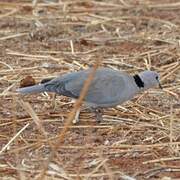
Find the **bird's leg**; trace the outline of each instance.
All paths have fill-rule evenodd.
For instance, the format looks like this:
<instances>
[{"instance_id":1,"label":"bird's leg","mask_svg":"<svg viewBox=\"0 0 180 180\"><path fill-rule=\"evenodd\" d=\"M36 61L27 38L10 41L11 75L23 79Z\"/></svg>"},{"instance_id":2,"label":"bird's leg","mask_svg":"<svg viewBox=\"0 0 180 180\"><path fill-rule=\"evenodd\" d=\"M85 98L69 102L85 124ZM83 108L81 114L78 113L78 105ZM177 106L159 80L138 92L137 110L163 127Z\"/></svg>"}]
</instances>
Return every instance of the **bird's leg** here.
<instances>
[{"instance_id":1,"label":"bird's leg","mask_svg":"<svg viewBox=\"0 0 180 180\"><path fill-rule=\"evenodd\" d=\"M79 108L76 112L75 116L73 120L73 124L75 124L79 122L80 121L79 117L81 109Z\"/></svg>"},{"instance_id":2,"label":"bird's leg","mask_svg":"<svg viewBox=\"0 0 180 180\"><path fill-rule=\"evenodd\" d=\"M57 106L56 101L56 96L58 95L54 94L53 93L52 104L53 111L57 110L56 109L56 104Z\"/></svg>"},{"instance_id":3,"label":"bird's leg","mask_svg":"<svg viewBox=\"0 0 180 180\"><path fill-rule=\"evenodd\" d=\"M100 123L103 119L102 114L103 116L103 109L101 108L98 108L94 109L94 110L97 122Z\"/></svg>"}]
</instances>

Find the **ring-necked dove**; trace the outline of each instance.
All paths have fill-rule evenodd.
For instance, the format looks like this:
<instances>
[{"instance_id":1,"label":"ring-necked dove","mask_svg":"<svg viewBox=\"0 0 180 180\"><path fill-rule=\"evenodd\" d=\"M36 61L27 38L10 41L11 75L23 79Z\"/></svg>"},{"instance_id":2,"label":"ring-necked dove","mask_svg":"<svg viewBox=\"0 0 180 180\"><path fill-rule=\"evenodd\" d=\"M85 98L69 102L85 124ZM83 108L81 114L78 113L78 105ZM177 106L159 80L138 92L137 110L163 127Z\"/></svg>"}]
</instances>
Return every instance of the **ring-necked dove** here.
<instances>
[{"instance_id":1,"label":"ring-necked dove","mask_svg":"<svg viewBox=\"0 0 180 180\"><path fill-rule=\"evenodd\" d=\"M157 72L148 70L139 73L133 76L121 71L114 70L109 68L99 68L97 70L86 95L84 99L85 103L91 108L96 109L94 110L99 110L100 108L113 107L133 98L136 94L144 90L154 87L158 85L162 88L159 81L159 76ZM91 69L87 69L89 70L84 70L76 72L69 73L55 78L51 80L47 80L40 84L22 88L18 89L17 91L24 94L33 93L50 92L54 92L58 94L76 99L78 98L80 94L85 81L90 73L91 73Z\"/></svg>"}]
</instances>

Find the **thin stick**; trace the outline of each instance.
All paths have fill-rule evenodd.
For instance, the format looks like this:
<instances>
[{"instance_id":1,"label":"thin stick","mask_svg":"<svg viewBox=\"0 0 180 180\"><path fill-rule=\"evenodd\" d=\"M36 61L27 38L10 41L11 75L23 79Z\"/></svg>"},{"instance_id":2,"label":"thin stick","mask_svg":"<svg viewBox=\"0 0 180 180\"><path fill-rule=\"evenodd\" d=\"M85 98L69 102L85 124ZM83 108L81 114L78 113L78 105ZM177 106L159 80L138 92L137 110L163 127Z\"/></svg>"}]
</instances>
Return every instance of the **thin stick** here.
<instances>
[{"instance_id":1,"label":"thin stick","mask_svg":"<svg viewBox=\"0 0 180 180\"><path fill-rule=\"evenodd\" d=\"M91 83L91 81L92 81L96 71L99 65L99 61L97 61L87 79L85 82L81 92L80 95L79 99L77 100L74 106L74 108L70 114L61 133L60 132L58 140L55 146L55 149L58 149L62 144L65 138L65 135L68 129L69 129L69 124L70 126L72 122L78 109L79 109L86 94ZM55 156L55 152L53 151L52 150L51 154L50 154L48 159L44 168L40 174L41 175L37 178L40 179L44 179L45 174L48 168L48 165L54 157Z\"/></svg>"},{"instance_id":2,"label":"thin stick","mask_svg":"<svg viewBox=\"0 0 180 180\"><path fill-rule=\"evenodd\" d=\"M22 128L21 129L21 130L16 133L15 136L13 136L7 144L1 149L0 154L2 154L9 146L23 131L28 127L30 123L28 123Z\"/></svg>"}]
</instances>

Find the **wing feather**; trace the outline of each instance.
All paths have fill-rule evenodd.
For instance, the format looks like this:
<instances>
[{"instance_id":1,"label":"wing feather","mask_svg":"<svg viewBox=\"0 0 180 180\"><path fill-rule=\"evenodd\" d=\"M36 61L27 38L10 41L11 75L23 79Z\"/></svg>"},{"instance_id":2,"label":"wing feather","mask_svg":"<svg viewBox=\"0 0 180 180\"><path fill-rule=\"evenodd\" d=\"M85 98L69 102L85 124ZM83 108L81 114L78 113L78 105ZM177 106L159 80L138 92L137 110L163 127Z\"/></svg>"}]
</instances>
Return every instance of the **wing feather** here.
<instances>
[{"instance_id":1,"label":"wing feather","mask_svg":"<svg viewBox=\"0 0 180 180\"><path fill-rule=\"evenodd\" d=\"M107 68L101 68L97 70L95 75L93 81L92 81L86 96L85 99L86 102L100 105L103 104L111 104L117 102L117 98L121 98L121 92L123 95L125 87L124 74L114 70ZM80 71L64 75L64 76L56 78L48 82L44 85L46 90L49 91L58 93L58 94L74 98L78 98L79 97L85 81L88 77L89 73L91 72L90 69L88 70Z\"/></svg>"}]
</instances>

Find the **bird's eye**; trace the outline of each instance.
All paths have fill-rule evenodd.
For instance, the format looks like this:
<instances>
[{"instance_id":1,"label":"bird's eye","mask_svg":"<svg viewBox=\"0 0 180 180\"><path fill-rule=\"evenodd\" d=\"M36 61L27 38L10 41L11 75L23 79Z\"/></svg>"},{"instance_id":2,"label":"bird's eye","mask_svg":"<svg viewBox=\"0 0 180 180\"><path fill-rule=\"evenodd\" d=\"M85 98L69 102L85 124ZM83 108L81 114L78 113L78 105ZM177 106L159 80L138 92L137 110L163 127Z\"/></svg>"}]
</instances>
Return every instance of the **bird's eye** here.
<instances>
[{"instance_id":1,"label":"bird's eye","mask_svg":"<svg viewBox=\"0 0 180 180\"><path fill-rule=\"evenodd\" d=\"M154 77L157 79L155 80L158 80L158 76Z\"/></svg>"}]
</instances>

